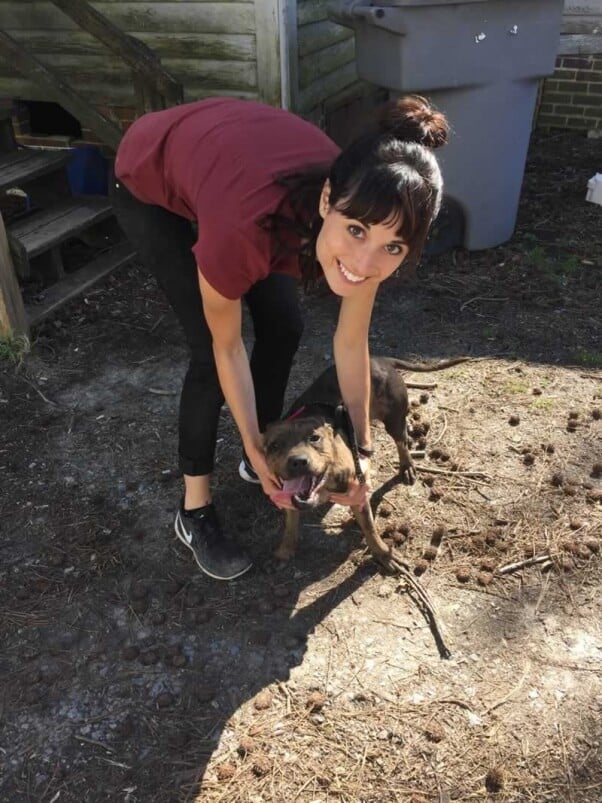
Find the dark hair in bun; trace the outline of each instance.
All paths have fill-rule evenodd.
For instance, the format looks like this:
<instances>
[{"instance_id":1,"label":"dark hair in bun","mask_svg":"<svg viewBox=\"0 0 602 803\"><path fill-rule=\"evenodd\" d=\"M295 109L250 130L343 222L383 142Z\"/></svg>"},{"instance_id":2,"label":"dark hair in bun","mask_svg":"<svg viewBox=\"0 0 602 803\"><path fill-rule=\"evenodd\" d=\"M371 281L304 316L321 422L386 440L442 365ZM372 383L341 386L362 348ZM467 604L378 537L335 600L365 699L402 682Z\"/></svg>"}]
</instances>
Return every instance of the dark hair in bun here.
<instances>
[{"instance_id":1,"label":"dark hair in bun","mask_svg":"<svg viewBox=\"0 0 602 803\"><path fill-rule=\"evenodd\" d=\"M445 116L436 110L422 97L410 96L387 104L380 113L376 129L358 138L340 154L333 164L330 173L330 204L346 216L369 225L393 221L400 223L397 232L409 246L409 258L419 258L430 227L440 209L443 184L440 169L432 150L447 142L448 126Z\"/></svg>"},{"instance_id":2,"label":"dark hair in bun","mask_svg":"<svg viewBox=\"0 0 602 803\"><path fill-rule=\"evenodd\" d=\"M434 149L446 144L448 136L449 128L447 121L444 115L433 108L426 99L420 96L409 96L387 103L380 112L378 122L381 132L390 134L401 140L416 142L427 147Z\"/></svg>"}]
</instances>

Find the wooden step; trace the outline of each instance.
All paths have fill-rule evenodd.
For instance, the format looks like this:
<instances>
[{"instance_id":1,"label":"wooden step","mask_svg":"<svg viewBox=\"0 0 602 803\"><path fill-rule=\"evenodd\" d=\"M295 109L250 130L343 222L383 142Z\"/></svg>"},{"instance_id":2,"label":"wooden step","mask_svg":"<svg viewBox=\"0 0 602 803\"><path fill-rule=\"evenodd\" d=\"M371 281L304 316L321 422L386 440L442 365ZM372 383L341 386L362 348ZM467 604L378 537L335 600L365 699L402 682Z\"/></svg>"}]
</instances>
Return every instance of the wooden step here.
<instances>
[{"instance_id":1,"label":"wooden step","mask_svg":"<svg viewBox=\"0 0 602 803\"><path fill-rule=\"evenodd\" d=\"M64 168L73 156L70 149L51 150L47 149L20 149L0 156L0 191L16 187L23 187L44 175L52 173Z\"/></svg>"},{"instance_id":2,"label":"wooden step","mask_svg":"<svg viewBox=\"0 0 602 803\"><path fill-rule=\"evenodd\" d=\"M81 268L44 290L44 300L39 304L29 304L25 306L25 311L29 325L33 326L39 323L67 301L84 292L97 282L114 270L128 263L136 256L136 252L128 242L123 242L113 246L109 251L101 254Z\"/></svg>"},{"instance_id":3,"label":"wooden step","mask_svg":"<svg viewBox=\"0 0 602 803\"><path fill-rule=\"evenodd\" d=\"M56 246L89 227L109 217L112 213L112 206L106 196L80 196L68 199L50 208L36 212L16 222L8 227L12 241L16 240L28 260Z\"/></svg>"}]
</instances>

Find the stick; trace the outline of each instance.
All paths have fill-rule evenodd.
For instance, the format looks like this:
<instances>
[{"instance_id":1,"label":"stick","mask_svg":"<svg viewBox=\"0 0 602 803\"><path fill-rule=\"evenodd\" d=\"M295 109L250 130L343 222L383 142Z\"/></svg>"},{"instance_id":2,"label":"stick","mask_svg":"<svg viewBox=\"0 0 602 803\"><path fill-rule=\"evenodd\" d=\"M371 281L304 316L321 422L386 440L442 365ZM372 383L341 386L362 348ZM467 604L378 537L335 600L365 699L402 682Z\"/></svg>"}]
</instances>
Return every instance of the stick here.
<instances>
[{"instance_id":1,"label":"stick","mask_svg":"<svg viewBox=\"0 0 602 803\"><path fill-rule=\"evenodd\" d=\"M548 553L543 555L535 556L518 562L507 564L494 571L496 575L503 575L534 565L544 563L552 559Z\"/></svg>"},{"instance_id":2,"label":"stick","mask_svg":"<svg viewBox=\"0 0 602 803\"><path fill-rule=\"evenodd\" d=\"M432 390L438 387L437 383L428 383L408 382L404 382L407 388L414 389L428 389Z\"/></svg>"},{"instance_id":3,"label":"stick","mask_svg":"<svg viewBox=\"0 0 602 803\"><path fill-rule=\"evenodd\" d=\"M57 403L47 398L31 381L24 377L21 377L31 388L39 394L43 401L52 406L58 406Z\"/></svg>"},{"instance_id":4,"label":"stick","mask_svg":"<svg viewBox=\"0 0 602 803\"><path fill-rule=\"evenodd\" d=\"M521 677L515 688L511 690L508 694L487 708L482 712L482 716L485 716L512 698L520 691L530 667L530 663L528 660Z\"/></svg>"},{"instance_id":5,"label":"stick","mask_svg":"<svg viewBox=\"0 0 602 803\"><path fill-rule=\"evenodd\" d=\"M478 301L501 302L505 302L509 300L508 298L504 297L487 297L477 296L463 303L460 308L460 312L464 310L466 307L474 302Z\"/></svg>"},{"instance_id":6,"label":"stick","mask_svg":"<svg viewBox=\"0 0 602 803\"><path fill-rule=\"evenodd\" d=\"M415 467L417 471L442 475L461 476L469 478L478 479L490 480L489 476L482 472L458 471L429 467L421 465L416 465Z\"/></svg>"},{"instance_id":7,"label":"stick","mask_svg":"<svg viewBox=\"0 0 602 803\"><path fill-rule=\"evenodd\" d=\"M172 391L160 389L161 388L147 387L147 391L152 394L166 396L173 396L177 395L177 391Z\"/></svg>"},{"instance_id":8,"label":"stick","mask_svg":"<svg viewBox=\"0 0 602 803\"><path fill-rule=\"evenodd\" d=\"M391 555L387 567L389 568L393 567L398 574L405 582L408 589L408 593L415 602L426 620L433 635L440 657L446 659L451 658L451 652L446 645L442 636L441 630L438 624L436 611L425 589L413 575L403 561Z\"/></svg>"}]
</instances>

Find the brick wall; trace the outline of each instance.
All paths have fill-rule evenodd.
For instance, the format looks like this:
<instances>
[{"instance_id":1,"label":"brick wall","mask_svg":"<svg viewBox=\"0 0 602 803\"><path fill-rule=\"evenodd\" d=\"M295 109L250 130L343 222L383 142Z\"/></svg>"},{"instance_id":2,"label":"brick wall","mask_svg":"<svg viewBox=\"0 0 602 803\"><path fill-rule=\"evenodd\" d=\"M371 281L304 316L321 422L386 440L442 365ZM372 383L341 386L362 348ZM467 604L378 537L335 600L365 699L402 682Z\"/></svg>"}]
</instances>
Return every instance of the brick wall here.
<instances>
[{"instance_id":1,"label":"brick wall","mask_svg":"<svg viewBox=\"0 0 602 803\"><path fill-rule=\"evenodd\" d=\"M545 80L543 84L536 122L537 127L546 128L570 128L591 132L595 135L602 136L602 53L594 55L558 56L556 63L556 69L553 75Z\"/></svg>"}]
</instances>

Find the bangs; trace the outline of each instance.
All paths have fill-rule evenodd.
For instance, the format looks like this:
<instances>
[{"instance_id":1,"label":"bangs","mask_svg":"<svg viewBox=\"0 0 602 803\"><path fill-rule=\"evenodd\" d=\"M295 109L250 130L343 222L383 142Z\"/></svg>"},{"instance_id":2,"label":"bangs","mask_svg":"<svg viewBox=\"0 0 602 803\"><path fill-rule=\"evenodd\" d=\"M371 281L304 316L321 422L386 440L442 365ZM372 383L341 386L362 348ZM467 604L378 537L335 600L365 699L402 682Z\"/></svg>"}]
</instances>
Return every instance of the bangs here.
<instances>
[{"instance_id":1,"label":"bangs","mask_svg":"<svg viewBox=\"0 0 602 803\"><path fill-rule=\"evenodd\" d=\"M396 227L395 234L409 245L415 241L421 227L416 202L423 208L420 196L424 191L422 181L418 187L412 186L411 177L407 175L407 171L392 175L389 170L365 173L354 187L349 187L349 192L334 202L335 209L345 216L369 226L379 224Z\"/></svg>"}]
</instances>

